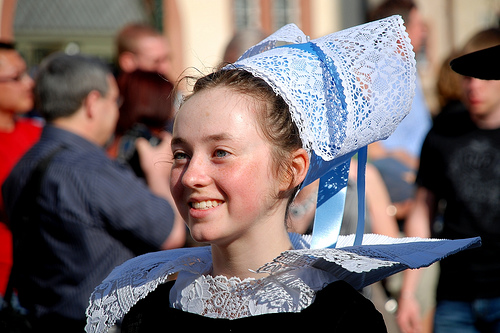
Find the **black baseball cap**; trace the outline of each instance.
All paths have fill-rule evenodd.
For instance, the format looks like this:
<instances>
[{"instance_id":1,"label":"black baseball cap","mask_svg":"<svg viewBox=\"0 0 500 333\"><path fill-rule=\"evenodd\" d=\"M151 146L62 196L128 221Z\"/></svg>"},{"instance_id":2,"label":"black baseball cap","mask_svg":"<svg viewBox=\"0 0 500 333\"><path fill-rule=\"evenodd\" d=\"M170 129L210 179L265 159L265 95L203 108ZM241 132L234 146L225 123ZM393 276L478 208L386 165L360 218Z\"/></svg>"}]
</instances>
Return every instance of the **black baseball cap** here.
<instances>
[{"instance_id":1,"label":"black baseball cap","mask_svg":"<svg viewBox=\"0 0 500 333\"><path fill-rule=\"evenodd\" d=\"M484 80L500 80L500 45L491 47L467 54L454 59L450 62L451 69L462 75L476 78Z\"/></svg>"}]
</instances>

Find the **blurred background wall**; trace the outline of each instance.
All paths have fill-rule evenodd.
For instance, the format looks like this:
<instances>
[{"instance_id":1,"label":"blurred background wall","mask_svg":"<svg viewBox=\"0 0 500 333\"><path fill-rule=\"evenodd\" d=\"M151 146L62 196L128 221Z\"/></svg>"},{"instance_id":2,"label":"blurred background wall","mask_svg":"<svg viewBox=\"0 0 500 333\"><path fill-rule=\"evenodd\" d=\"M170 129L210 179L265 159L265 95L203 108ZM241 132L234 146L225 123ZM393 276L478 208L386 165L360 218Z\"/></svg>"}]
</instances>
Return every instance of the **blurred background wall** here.
<instances>
[{"instance_id":1,"label":"blurred background wall","mask_svg":"<svg viewBox=\"0 0 500 333\"><path fill-rule=\"evenodd\" d=\"M364 22L368 10L381 0L105 0L0 0L0 40L14 40L30 66L36 66L43 57L54 51L81 52L98 55L110 63L114 62L114 36L125 23L138 21L149 22L165 33L172 46L176 74L180 75L195 69L205 74L221 61L225 47L235 32L244 29L260 29L267 35L287 23L295 23L308 35L315 38ZM436 105L434 86L438 68L450 52L460 47L472 34L484 28L498 25L500 0L415 0L428 27L428 36L424 50L418 57L418 65L429 104L434 111Z\"/></svg>"}]
</instances>

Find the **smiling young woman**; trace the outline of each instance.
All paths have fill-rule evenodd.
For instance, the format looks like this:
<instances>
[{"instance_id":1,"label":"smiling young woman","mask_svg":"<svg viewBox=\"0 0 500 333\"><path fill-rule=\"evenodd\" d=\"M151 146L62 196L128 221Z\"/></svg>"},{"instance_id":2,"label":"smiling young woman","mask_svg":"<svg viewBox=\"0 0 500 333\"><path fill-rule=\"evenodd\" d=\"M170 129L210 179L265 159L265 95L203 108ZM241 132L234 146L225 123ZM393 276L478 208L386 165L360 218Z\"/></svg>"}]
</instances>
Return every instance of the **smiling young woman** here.
<instances>
[{"instance_id":1,"label":"smiling young woman","mask_svg":"<svg viewBox=\"0 0 500 333\"><path fill-rule=\"evenodd\" d=\"M180 107L174 123L172 143L173 161L170 188L179 211L186 222L194 239L210 245L205 247L181 249L138 257L117 268L94 292L88 311L88 332L101 332L123 317L122 332L147 332L168 322L172 327L183 322L192 331L238 332L253 327L263 331L307 331L314 325L326 325L336 332L386 332L383 318L370 301L357 291L367 285L408 267L415 268L427 265L447 254L477 244L478 240L467 240L459 244L449 241L437 242L406 240L414 250L404 248L406 261L394 256L399 240L369 236L358 246L351 246L353 237L333 239L320 226L330 227L343 208L336 206L316 219L312 238L287 232L286 219L288 207L300 188L320 178L318 206L329 207L328 201L342 191L348 170L344 166L358 149L391 133L410 108L415 70L413 55L400 18L393 17L309 42L307 37L294 25L286 26L249 50L235 63L197 80L192 93ZM318 237L327 238L328 246L312 246ZM432 248L432 253L416 260L417 254ZM275 45L283 41L291 44L281 47ZM378 244L375 251L367 244ZM175 282L168 280L178 272ZM399 89L386 89L385 84ZM384 48L378 47L383 39Z\"/></svg>"},{"instance_id":2,"label":"smiling young woman","mask_svg":"<svg viewBox=\"0 0 500 333\"><path fill-rule=\"evenodd\" d=\"M174 158L171 181L171 189L177 205L195 240L212 244L214 259L213 275L235 275L245 278L253 274L248 269L255 270L292 246L286 230L284 219L288 204L296 188L303 180L309 166L307 152L301 147L298 135L295 141L299 141L291 151L287 151L280 164L276 151L285 151L287 147L280 146L277 136L290 137L289 133L280 132L264 135L264 126L257 115L268 107L267 103L257 100L251 96L263 93L250 91L245 95L232 87L239 81L244 82L251 76L247 71L235 70L221 72L215 80L219 82L215 88L195 87L196 92L182 106L176 118L172 143ZM277 138L271 142L267 136ZM284 171L282 164L289 167ZM229 259L240 256L239 260ZM268 133L273 130L266 127Z\"/></svg>"}]
</instances>

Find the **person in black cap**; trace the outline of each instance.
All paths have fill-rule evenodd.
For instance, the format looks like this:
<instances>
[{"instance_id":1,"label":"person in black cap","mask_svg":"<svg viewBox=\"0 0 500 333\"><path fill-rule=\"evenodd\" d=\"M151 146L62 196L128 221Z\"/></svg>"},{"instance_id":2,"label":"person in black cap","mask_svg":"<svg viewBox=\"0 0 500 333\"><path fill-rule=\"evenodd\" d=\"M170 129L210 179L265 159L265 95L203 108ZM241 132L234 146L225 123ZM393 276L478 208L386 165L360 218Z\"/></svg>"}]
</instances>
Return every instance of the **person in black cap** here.
<instances>
[{"instance_id":1,"label":"person in black cap","mask_svg":"<svg viewBox=\"0 0 500 333\"><path fill-rule=\"evenodd\" d=\"M500 44L495 46L491 47L467 54L466 54L451 61L450 64L451 68L456 72L463 75L484 80L500 80L500 62L498 61L500 58Z\"/></svg>"},{"instance_id":2,"label":"person in black cap","mask_svg":"<svg viewBox=\"0 0 500 333\"><path fill-rule=\"evenodd\" d=\"M405 222L405 231L407 236L429 237L439 202L445 202L442 233L433 236L441 238L456 238L480 236L482 240L482 247L446 258L440 262L440 273L436 296L437 300L434 321L434 332L500 332L500 215L500 118L500 70L498 58L500 51L500 28L491 28L478 33L471 38L462 51L464 55L451 61L451 68L462 75L462 92L467 111L447 116L446 120L434 125L424 141L417 179L418 187L415 208ZM398 321L403 332L418 332L421 328L415 291L418 272L405 272L399 304Z\"/></svg>"}]
</instances>

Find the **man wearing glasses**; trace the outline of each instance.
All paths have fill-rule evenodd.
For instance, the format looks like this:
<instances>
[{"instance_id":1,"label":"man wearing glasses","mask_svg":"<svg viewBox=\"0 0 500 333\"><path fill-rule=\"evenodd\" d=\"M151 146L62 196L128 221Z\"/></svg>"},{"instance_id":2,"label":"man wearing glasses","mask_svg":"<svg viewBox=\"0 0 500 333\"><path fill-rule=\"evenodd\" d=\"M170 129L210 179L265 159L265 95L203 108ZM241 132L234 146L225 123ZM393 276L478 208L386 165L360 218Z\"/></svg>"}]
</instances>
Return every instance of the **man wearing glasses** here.
<instances>
[{"instance_id":1,"label":"man wearing glasses","mask_svg":"<svg viewBox=\"0 0 500 333\"><path fill-rule=\"evenodd\" d=\"M34 83L32 79L26 72L26 63L11 43L0 42L0 186L4 181L12 168L26 151L40 138L42 126L41 121L21 116L31 110L34 104L32 91ZM4 295L12 263L12 237L6 221L3 199L0 192L0 296Z\"/></svg>"}]
</instances>

